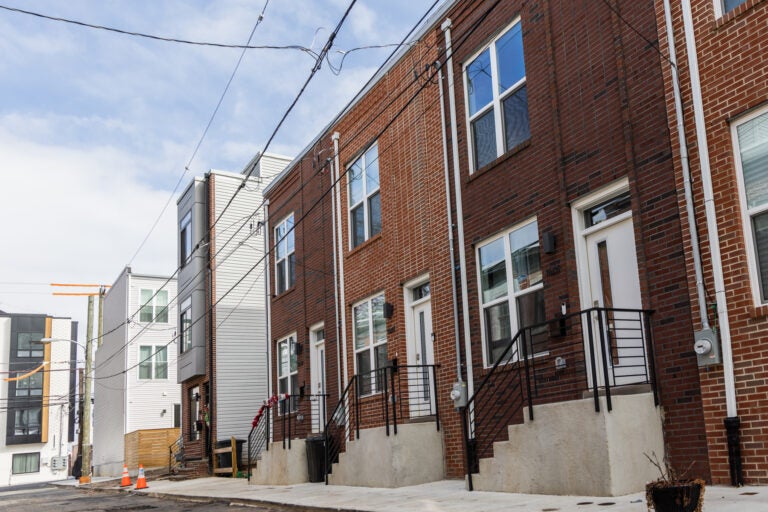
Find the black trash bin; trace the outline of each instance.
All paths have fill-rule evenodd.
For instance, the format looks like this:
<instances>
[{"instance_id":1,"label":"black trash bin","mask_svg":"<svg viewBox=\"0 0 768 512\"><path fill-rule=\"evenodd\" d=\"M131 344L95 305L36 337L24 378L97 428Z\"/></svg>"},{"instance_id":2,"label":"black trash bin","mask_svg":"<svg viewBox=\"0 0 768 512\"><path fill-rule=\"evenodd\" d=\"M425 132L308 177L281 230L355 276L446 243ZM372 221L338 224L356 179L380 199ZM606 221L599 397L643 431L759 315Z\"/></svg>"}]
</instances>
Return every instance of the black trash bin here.
<instances>
[{"instance_id":1,"label":"black trash bin","mask_svg":"<svg viewBox=\"0 0 768 512\"><path fill-rule=\"evenodd\" d=\"M325 447L325 436L321 434L307 436L306 442L308 473L309 482L323 482L325 479L324 469Z\"/></svg>"},{"instance_id":2,"label":"black trash bin","mask_svg":"<svg viewBox=\"0 0 768 512\"><path fill-rule=\"evenodd\" d=\"M226 451L228 452L216 454L217 466L219 468L228 468L232 467L232 455L231 451ZM236 461L238 469L243 466L242 450L245 440L241 439L236 439L235 442L236 445L235 450ZM217 441L216 446L217 449L226 448L231 448L231 440L223 440L221 441Z\"/></svg>"}]
</instances>

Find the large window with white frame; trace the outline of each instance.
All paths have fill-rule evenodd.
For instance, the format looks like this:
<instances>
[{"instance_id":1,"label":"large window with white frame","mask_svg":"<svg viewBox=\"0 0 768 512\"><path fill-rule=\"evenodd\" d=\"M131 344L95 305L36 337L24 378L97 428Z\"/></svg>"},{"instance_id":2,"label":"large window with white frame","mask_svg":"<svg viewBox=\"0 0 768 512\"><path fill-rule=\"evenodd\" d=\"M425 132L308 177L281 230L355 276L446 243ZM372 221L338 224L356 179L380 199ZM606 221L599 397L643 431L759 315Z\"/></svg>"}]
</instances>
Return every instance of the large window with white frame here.
<instances>
[{"instance_id":1,"label":"large window with white frame","mask_svg":"<svg viewBox=\"0 0 768 512\"><path fill-rule=\"evenodd\" d=\"M167 290L140 289L140 308L139 321L145 323L153 322L158 323L168 323L168 294Z\"/></svg>"},{"instance_id":2,"label":"large window with white frame","mask_svg":"<svg viewBox=\"0 0 768 512\"><path fill-rule=\"evenodd\" d=\"M280 402L279 409L280 414L296 411L298 402L294 396L299 393L298 378L297 347L296 338L296 334L291 335L282 339L277 342L278 384L278 393L281 395L285 394L289 395L289 399Z\"/></svg>"},{"instance_id":3,"label":"large window with white frame","mask_svg":"<svg viewBox=\"0 0 768 512\"><path fill-rule=\"evenodd\" d=\"M384 294L366 300L353 306L353 329L356 371L359 381L359 393L365 395L383 391L385 384L385 375L382 369L388 365L387 354L386 323L384 316Z\"/></svg>"},{"instance_id":4,"label":"large window with white frame","mask_svg":"<svg viewBox=\"0 0 768 512\"><path fill-rule=\"evenodd\" d=\"M182 353L192 348L191 326L192 324L192 301L191 297L188 297L181 302L179 317L179 348Z\"/></svg>"},{"instance_id":5,"label":"large window with white frame","mask_svg":"<svg viewBox=\"0 0 768 512\"><path fill-rule=\"evenodd\" d=\"M167 347L163 346L139 346L139 380L162 380L168 378L168 370Z\"/></svg>"},{"instance_id":6,"label":"large window with white frame","mask_svg":"<svg viewBox=\"0 0 768 512\"><path fill-rule=\"evenodd\" d=\"M734 141L741 196L745 237L747 241L748 259L756 304L768 304L768 109L764 109L736 122L733 127Z\"/></svg>"},{"instance_id":7,"label":"large window with white frame","mask_svg":"<svg viewBox=\"0 0 768 512\"><path fill-rule=\"evenodd\" d=\"M295 283L295 261L294 214L292 213L275 227L275 294L278 295L293 287Z\"/></svg>"},{"instance_id":8,"label":"large window with white frame","mask_svg":"<svg viewBox=\"0 0 768 512\"><path fill-rule=\"evenodd\" d=\"M521 22L518 18L464 66L464 80L467 115L467 123L471 168L474 172L530 138L527 91Z\"/></svg>"},{"instance_id":9,"label":"large window with white frame","mask_svg":"<svg viewBox=\"0 0 768 512\"><path fill-rule=\"evenodd\" d=\"M491 366L501 359L512 339L519 329L545 321L545 312L543 288L543 276L540 261L540 248L537 221L534 219L511 229L479 245L477 249L478 270L485 365ZM529 355L542 351L541 345L534 348L530 337L526 337L527 346L518 348L518 358L524 348ZM514 348L506 356L512 356Z\"/></svg>"},{"instance_id":10,"label":"large window with white frame","mask_svg":"<svg viewBox=\"0 0 768 512\"><path fill-rule=\"evenodd\" d=\"M370 238L381 232L382 227L381 216L378 151L378 146L375 142L348 168L348 185L350 229L350 241L352 249Z\"/></svg>"}]
</instances>

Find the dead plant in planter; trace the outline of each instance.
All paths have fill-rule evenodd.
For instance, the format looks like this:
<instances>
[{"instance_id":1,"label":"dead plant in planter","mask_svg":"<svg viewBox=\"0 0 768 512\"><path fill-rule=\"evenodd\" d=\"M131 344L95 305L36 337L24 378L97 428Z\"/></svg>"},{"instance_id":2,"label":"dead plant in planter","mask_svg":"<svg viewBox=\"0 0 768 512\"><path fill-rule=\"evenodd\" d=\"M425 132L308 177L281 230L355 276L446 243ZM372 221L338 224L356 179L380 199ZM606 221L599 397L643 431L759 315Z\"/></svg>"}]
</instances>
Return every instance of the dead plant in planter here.
<instances>
[{"instance_id":1,"label":"dead plant in planter","mask_svg":"<svg viewBox=\"0 0 768 512\"><path fill-rule=\"evenodd\" d=\"M649 510L653 509L657 512L702 512L705 486L705 482L700 479L686 479L685 476L692 466L693 462L684 473L678 474L665 456L662 464L654 452L652 457L645 453L646 458L660 471L660 478L646 485L646 500Z\"/></svg>"}]
</instances>

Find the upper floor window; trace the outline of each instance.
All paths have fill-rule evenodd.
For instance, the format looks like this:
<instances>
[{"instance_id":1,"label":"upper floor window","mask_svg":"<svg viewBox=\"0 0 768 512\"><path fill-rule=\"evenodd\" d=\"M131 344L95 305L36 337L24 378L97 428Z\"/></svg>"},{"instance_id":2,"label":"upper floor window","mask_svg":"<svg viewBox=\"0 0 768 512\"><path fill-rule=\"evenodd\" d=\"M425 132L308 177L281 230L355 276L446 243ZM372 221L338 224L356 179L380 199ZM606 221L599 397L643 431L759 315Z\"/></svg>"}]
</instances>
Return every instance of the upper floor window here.
<instances>
[{"instance_id":1,"label":"upper floor window","mask_svg":"<svg viewBox=\"0 0 768 512\"><path fill-rule=\"evenodd\" d=\"M153 346L139 346L139 379L143 380L154 379L168 379L168 369L167 348L164 346L157 347Z\"/></svg>"},{"instance_id":2,"label":"upper floor window","mask_svg":"<svg viewBox=\"0 0 768 512\"><path fill-rule=\"evenodd\" d=\"M33 435L40 434L41 422L41 407L36 408L20 409L15 410L14 435Z\"/></svg>"},{"instance_id":3,"label":"upper floor window","mask_svg":"<svg viewBox=\"0 0 768 512\"><path fill-rule=\"evenodd\" d=\"M44 337L43 333L35 333L19 332L17 335L17 357L21 358L26 357L43 357L44 353L44 347L40 340Z\"/></svg>"},{"instance_id":4,"label":"upper floor window","mask_svg":"<svg viewBox=\"0 0 768 512\"><path fill-rule=\"evenodd\" d=\"M479 282L485 362L489 366L499 361L516 333L519 329L545 321L545 311L543 289L543 275L540 262L540 251L537 221L533 220L510 230L478 247L478 256ZM528 336L527 355L543 350L542 345L532 346L533 340Z\"/></svg>"},{"instance_id":5,"label":"upper floor window","mask_svg":"<svg viewBox=\"0 0 768 512\"><path fill-rule=\"evenodd\" d=\"M747 1L748 0L715 0L718 6L721 10L721 15L727 14L734 9Z\"/></svg>"},{"instance_id":6,"label":"upper floor window","mask_svg":"<svg viewBox=\"0 0 768 512\"><path fill-rule=\"evenodd\" d=\"M384 295L380 295L353 306L353 328L355 355L356 371L359 381L359 392L363 395L383 391L386 384L385 375L380 370L388 365L387 354L386 323L384 316Z\"/></svg>"},{"instance_id":7,"label":"upper floor window","mask_svg":"<svg viewBox=\"0 0 768 512\"><path fill-rule=\"evenodd\" d=\"M519 17L509 28L498 36L472 60L464 68L468 130L469 134L470 157L473 171L481 168L521 143L530 138L526 80L521 23Z\"/></svg>"},{"instance_id":8,"label":"upper floor window","mask_svg":"<svg viewBox=\"0 0 768 512\"><path fill-rule=\"evenodd\" d=\"M288 394L290 398L286 401L281 401L279 407L280 414L296 410L298 402L294 396L299 393L298 378L297 347L295 335L292 335L277 342L278 372L278 394Z\"/></svg>"},{"instance_id":9,"label":"upper floor window","mask_svg":"<svg viewBox=\"0 0 768 512\"><path fill-rule=\"evenodd\" d=\"M294 216L292 212L288 217L278 224L275 230L275 292L277 296L295 285L295 259Z\"/></svg>"},{"instance_id":10,"label":"upper floor window","mask_svg":"<svg viewBox=\"0 0 768 512\"><path fill-rule=\"evenodd\" d=\"M13 454L12 459L12 474L23 474L40 472L40 455L39 451L34 453L25 453Z\"/></svg>"},{"instance_id":11,"label":"upper floor window","mask_svg":"<svg viewBox=\"0 0 768 512\"><path fill-rule=\"evenodd\" d=\"M160 290L156 291L151 289L140 289L140 312L139 321L146 323L152 322L163 323L168 323L168 294L167 290Z\"/></svg>"},{"instance_id":12,"label":"upper floor window","mask_svg":"<svg viewBox=\"0 0 768 512\"><path fill-rule=\"evenodd\" d=\"M16 381L15 384L16 389L15 396L42 396L43 392L43 386L44 376L42 372L38 372L29 376L29 377Z\"/></svg>"},{"instance_id":13,"label":"upper floor window","mask_svg":"<svg viewBox=\"0 0 768 512\"><path fill-rule=\"evenodd\" d=\"M764 109L734 124L734 132L739 180L741 195L745 236L747 244L748 258L753 285L755 299L758 304L768 304L768 110Z\"/></svg>"},{"instance_id":14,"label":"upper floor window","mask_svg":"<svg viewBox=\"0 0 768 512\"><path fill-rule=\"evenodd\" d=\"M188 350L192 347L191 329L192 321L192 302L191 297L187 297L181 304L179 316L179 332L180 330L179 343L180 351L184 352Z\"/></svg>"},{"instance_id":15,"label":"upper floor window","mask_svg":"<svg viewBox=\"0 0 768 512\"><path fill-rule=\"evenodd\" d=\"M185 266L192 254L192 212L191 210L181 219L179 230L179 240L180 260L179 262L180 266Z\"/></svg>"},{"instance_id":16,"label":"upper floor window","mask_svg":"<svg viewBox=\"0 0 768 512\"><path fill-rule=\"evenodd\" d=\"M356 247L370 238L381 232L381 215L378 152L378 146L376 142L352 164L348 171L349 193L349 207L351 247Z\"/></svg>"}]
</instances>

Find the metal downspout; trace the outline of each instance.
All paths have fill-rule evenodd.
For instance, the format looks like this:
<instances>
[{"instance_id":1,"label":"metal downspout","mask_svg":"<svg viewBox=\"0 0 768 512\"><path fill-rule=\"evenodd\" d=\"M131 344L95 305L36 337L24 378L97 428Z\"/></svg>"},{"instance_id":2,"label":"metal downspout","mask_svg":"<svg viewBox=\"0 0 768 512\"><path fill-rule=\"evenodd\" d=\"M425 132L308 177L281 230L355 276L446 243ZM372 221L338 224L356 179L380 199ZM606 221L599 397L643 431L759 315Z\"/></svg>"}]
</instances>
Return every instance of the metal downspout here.
<instances>
[{"instance_id":1,"label":"metal downspout","mask_svg":"<svg viewBox=\"0 0 768 512\"><path fill-rule=\"evenodd\" d=\"M344 378L339 380L339 395L340 397L343 389L340 383L345 382L348 376L347 342L346 335L346 315L344 281L344 272L342 243L342 232L340 184L340 175L339 141L340 135L338 132L334 132L332 136L334 147L334 184L336 199L336 217L337 225L336 229L338 234L335 250L339 268L339 292L341 319L341 349L343 352L343 368Z\"/></svg>"}]
</instances>

